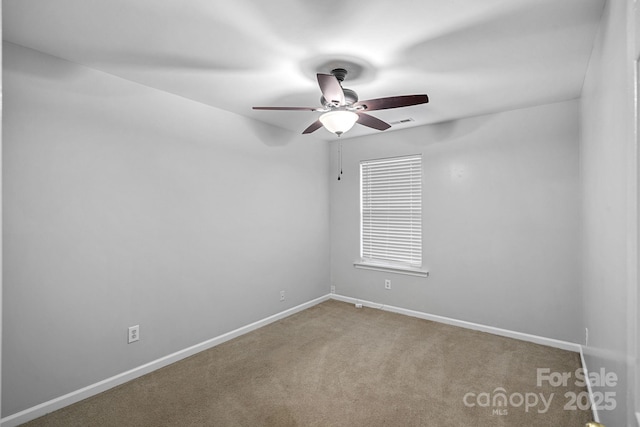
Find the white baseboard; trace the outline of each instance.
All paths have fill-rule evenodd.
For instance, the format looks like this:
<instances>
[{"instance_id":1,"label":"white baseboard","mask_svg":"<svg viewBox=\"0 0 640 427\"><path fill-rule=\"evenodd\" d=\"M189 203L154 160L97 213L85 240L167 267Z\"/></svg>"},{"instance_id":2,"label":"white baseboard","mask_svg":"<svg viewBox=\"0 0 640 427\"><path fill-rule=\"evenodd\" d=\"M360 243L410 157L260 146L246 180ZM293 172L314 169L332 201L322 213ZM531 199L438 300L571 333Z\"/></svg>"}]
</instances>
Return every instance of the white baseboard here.
<instances>
[{"instance_id":1,"label":"white baseboard","mask_svg":"<svg viewBox=\"0 0 640 427\"><path fill-rule=\"evenodd\" d=\"M374 308L418 318L424 319L459 327L485 332L497 335L570 351L578 352L580 355L582 366L584 370L585 378L589 378L588 370L584 357L582 345L575 343L543 337L474 323L421 312L359 299L335 294L330 294L330 298L336 300L354 304L360 304L366 307ZM591 383L587 380L587 387L593 415L593 421L599 422L599 417L593 394ZM640 427L640 413L637 413L638 424Z\"/></svg>"},{"instance_id":2,"label":"white baseboard","mask_svg":"<svg viewBox=\"0 0 640 427\"><path fill-rule=\"evenodd\" d=\"M586 371L586 366L582 352L582 348L579 344L522 333L416 311L335 294L328 294L271 316L161 358L104 380L1 419L0 427L14 427L102 392L205 350L216 346L237 337L311 307L330 299L366 306L409 316L507 337L580 353L583 366ZM597 409L592 405L594 409L594 420L598 421ZM592 399L592 392L589 384L589 394Z\"/></svg>"},{"instance_id":3,"label":"white baseboard","mask_svg":"<svg viewBox=\"0 0 640 427\"><path fill-rule=\"evenodd\" d=\"M586 381L591 409L592 409L592 413L593 421L600 422L597 406L595 402L591 382L592 381ZM584 356L582 345L580 351L580 356L585 378L590 378L588 368Z\"/></svg>"},{"instance_id":4,"label":"white baseboard","mask_svg":"<svg viewBox=\"0 0 640 427\"><path fill-rule=\"evenodd\" d=\"M331 296L325 295L255 322L195 345L171 354L117 375L35 406L1 419L0 427L14 427L95 395L173 363L257 329L328 300Z\"/></svg>"},{"instance_id":5,"label":"white baseboard","mask_svg":"<svg viewBox=\"0 0 640 427\"><path fill-rule=\"evenodd\" d=\"M366 307L376 308L391 312L446 324L493 334L561 349L570 351L581 352L581 345L575 343L538 336L484 325L455 319L426 313L407 309L344 296L336 294L330 294L330 298L337 300L354 304L359 303Z\"/></svg>"}]
</instances>

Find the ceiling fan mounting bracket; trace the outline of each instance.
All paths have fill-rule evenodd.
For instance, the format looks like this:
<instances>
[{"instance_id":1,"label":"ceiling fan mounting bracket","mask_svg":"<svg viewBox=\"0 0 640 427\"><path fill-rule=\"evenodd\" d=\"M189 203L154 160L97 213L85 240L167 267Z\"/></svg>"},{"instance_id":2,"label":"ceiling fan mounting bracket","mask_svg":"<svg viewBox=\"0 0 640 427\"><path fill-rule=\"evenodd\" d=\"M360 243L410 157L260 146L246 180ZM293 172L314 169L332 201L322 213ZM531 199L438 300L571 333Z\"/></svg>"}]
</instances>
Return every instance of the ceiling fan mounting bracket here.
<instances>
[{"instance_id":1,"label":"ceiling fan mounting bracket","mask_svg":"<svg viewBox=\"0 0 640 427\"><path fill-rule=\"evenodd\" d=\"M346 69L342 68L336 68L331 71L332 76L333 74L339 82L343 82L349 72Z\"/></svg>"}]
</instances>

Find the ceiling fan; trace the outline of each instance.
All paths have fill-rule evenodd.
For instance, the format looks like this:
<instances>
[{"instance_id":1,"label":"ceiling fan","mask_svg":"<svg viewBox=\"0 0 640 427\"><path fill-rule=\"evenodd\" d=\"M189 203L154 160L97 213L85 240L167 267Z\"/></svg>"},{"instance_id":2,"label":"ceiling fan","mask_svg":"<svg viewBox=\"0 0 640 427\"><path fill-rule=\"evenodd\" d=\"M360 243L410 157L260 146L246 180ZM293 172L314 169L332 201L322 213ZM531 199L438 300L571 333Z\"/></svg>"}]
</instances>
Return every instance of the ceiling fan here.
<instances>
[{"instance_id":1,"label":"ceiling fan","mask_svg":"<svg viewBox=\"0 0 640 427\"><path fill-rule=\"evenodd\" d=\"M339 136L350 129L356 122L365 126L382 131L388 129L391 125L365 112L371 111L389 109L428 103L428 98L427 94L388 97L359 101L356 92L350 89L343 88L341 84L347 75L347 70L340 68L332 69L331 74L317 74L317 79L322 95L320 101L322 106L317 108L311 107L252 107L256 110L303 111L311 111L324 113L301 133L306 134L312 133L323 126L328 130Z\"/></svg>"}]
</instances>

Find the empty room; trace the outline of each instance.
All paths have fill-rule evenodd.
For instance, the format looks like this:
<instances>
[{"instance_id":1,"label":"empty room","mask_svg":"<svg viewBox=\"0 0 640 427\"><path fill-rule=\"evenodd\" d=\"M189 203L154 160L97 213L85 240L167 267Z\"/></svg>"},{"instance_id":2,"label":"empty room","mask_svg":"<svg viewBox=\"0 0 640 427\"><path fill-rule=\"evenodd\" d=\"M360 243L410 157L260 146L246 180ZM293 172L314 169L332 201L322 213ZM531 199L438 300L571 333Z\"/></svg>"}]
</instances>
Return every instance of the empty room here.
<instances>
[{"instance_id":1,"label":"empty room","mask_svg":"<svg viewBox=\"0 0 640 427\"><path fill-rule=\"evenodd\" d=\"M2 161L1 426L640 426L638 251L638 61L640 54L640 17L635 0L296 1L2 0Z\"/></svg>"}]
</instances>

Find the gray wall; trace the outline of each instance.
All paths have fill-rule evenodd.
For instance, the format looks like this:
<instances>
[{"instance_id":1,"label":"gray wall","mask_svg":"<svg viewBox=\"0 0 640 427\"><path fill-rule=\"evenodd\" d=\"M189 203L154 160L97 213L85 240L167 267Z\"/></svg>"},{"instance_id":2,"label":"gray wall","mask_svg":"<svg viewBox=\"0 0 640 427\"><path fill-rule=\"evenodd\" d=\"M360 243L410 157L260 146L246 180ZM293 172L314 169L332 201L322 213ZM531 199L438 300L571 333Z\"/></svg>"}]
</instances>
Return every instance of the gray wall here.
<instances>
[{"instance_id":1,"label":"gray wall","mask_svg":"<svg viewBox=\"0 0 640 427\"><path fill-rule=\"evenodd\" d=\"M15 413L328 293L329 276L328 143L267 127L232 114L10 44L4 44L4 268L3 417ZM127 326L140 324L141 341L126 345ZM279 302L279 290L286 290L286 302Z\"/></svg>"},{"instance_id":2,"label":"gray wall","mask_svg":"<svg viewBox=\"0 0 640 427\"><path fill-rule=\"evenodd\" d=\"M583 343L585 325L591 334L585 352L589 368L616 372L620 379L616 392L617 411L600 413L605 425L630 425L632 405L626 405L632 361L637 303L629 238L633 168L629 161L633 107L626 48L625 1L608 1L583 90L583 99L343 141L343 180L336 181L338 145L304 138L200 104L10 44L4 44L3 110L4 296L3 306L2 415L6 416L122 372L326 293L330 280L340 294L502 328ZM359 160L423 152L425 169L424 196L424 261L432 276L423 278L355 269L351 263L358 257L358 164ZM126 327L140 323L142 341L126 345ZM392 291L384 291L384 278L392 279ZM281 288L288 293L284 304L277 300Z\"/></svg>"},{"instance_id":3,"label":"gray wall","mask_svg":"<svg viewBox=\"0 0 640 427\"><path fill-rule=\"evenodd\" d=\"M332 281L338 294L525 333L575 342L581 341L581 307L579 281L579 204L578 101L560 103L489 115L343 141L343 178L339 182L335 178L338 144L332 145L331 226L331 253ZM422 153L424 164L423 200L423 263L432 275L426 278L357 269L352 266L359 255L359 160L404 155ZM392 290L384 290L385 278L392 279Z\"/></svg>"},{"instance_id":4,"label":"gray wall","mask_svg":"<svg viewBox=\"0 0 640 427\"><path fill-rule=\"evenodd\" d=\"M626 364L634 361L635 349L634 325L637 308L635 270L637 251L635 247L635 192L637 188L635 169L635 142L632 137L634 119L633 110L633 58L627 58L631 31L627 32L627 1L608 1L604 9L601 27L596 39L585 81L581 103L581 149L583 230L582 235L583 247L582 278L584 298L584 322L589 331L589 344L584 350L588 369L598 372L602 369L616 374L619 379L617 387L597 388L596 392L616 392L616 411L600 411L601 421L606 425L614 426L635 425L632 414L634 405L627 405L627 391L633 384L633 370Z\"/></svg>"}]
</instances>

